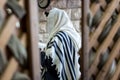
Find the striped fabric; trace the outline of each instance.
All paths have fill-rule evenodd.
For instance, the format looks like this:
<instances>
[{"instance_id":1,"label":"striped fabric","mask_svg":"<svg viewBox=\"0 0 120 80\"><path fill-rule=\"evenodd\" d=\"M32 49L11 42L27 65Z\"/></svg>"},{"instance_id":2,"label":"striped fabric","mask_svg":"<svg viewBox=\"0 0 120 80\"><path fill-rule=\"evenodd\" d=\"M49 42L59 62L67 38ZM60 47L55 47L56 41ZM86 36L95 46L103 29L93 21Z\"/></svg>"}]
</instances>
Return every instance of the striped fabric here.
<instances>
[{"instance_id":1,"label":"striped fabric","mask_svg":"<svg viewBox=\"0 0 120 80\"><path fill-rule=\"evenodd\" d=\"M43 58L45 58L44 63L41 65L45 68L42 69L44 69L42 73L42 79L45 80L78 80L80 77L80 73L79 69L80 67L78 63L78 61L79 55L77 54L78 52L76 49L75 45L72 40L65 32L61 31L59 31L50 41L48 44L45 52L47 52L44 54L47 54L43 57L42 55L42 59ZM46 73L48 73L52 75L53 73L53 76L55 79L48 77L50 79L44 79L46 75Z\"/></svg>"}]
</instances>

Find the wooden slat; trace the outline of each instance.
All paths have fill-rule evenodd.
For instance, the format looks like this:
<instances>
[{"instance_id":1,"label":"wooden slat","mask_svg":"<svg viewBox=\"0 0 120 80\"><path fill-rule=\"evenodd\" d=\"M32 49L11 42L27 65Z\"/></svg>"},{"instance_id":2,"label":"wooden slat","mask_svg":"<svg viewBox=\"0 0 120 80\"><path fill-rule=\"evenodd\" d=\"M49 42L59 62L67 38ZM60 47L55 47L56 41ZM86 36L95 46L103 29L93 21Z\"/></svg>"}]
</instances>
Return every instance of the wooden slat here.
<instances>
[{"instance_id":1,"label":"wooden slat","mask_svg":"<svg viewBox=\"0 0 120 80\"><path fill-rule=\"evenodd\" d=\"M109 19L117 6L120 0L112 0L112 2L107 9L102 17L102 21L100 23L98 27L93 34L90 35L90 39L89 46L90 48L96 43L97 39L102 31L106 23Z\"/></svg>"},{"instance_id":2,"label":"wooden slat","mask_svg":"<svg viewBox=\"0 0 120 80\"><path fill-rule=\"evenodd\" d=\"M89 50L88 44L89 38L89 32L88 28L90 27L87 26L87 22L85 21L87 21L87 17L89 10L89 0L82 0L82 27L83 25L82 30L82 42L83 40L82 45L82 52L80 60L81 58L80 62L81 60L81 73L82 71L81 79L84 80L88 80L88 75L87 77L88 73L88 71L87 73L88 69L88 66L89 62L88 64L89 60L89 54L88 56Z\"/></svg>"},{"instance_id":3,"label":"wooden slat","mask_svg":"<svg viewBox=\"0 0 120 80\"><path fill-rule=\"evenodd\" d=\"M13 32L16 25L16 22L19 20L13 15L11 15L8 19L6 23L5 24L4 26L3 24L3 29L0 34L0 49L1 49L3 53L5 53L5 49L4 49L10 37ZM1 6L0 4L0 8L4 9L4 6L6 2L6 0L4 0L0 2ZM22 3L24 1L22 0L18 2L20 3L18 4L23 5ZM3 56L3 58L4 56L6 60L6 54L2 54ZM4 13L5 13L5 12L4 11Z\"/></svg>"},{"instance_id":4,"label":"wooden slat","mask_svg":"<svg viewBox=\"0 0 120 80\"><path fill-rule=\"evenodd\" d=\"M93 18L96 14L98 10L99 11L101 4L99 3L92 3L91 7L90 8L90 9L92 13ZM99 43L97 41L93 47L96 49ZM94 27L94 29L95 29L95 28ZM93 31L94 33L94 30Z\"/></svg>"},{"instance_id":5,"label":"wooden slat","mask_svg":"<svg viewBox=\"0 0 120 80\"><path fill-rule=\"evenodd\" d=\"M19 20L13 15L11 16L10 16L5 26L4 27L4 28L1 33L0 36L0 46L1 44L0 48L3 49L4 49L4 48L9 40L10 37L13 32L16 25L16 22Z\"/></svg>"},{"instance_id":6,"label":"wooden slat","mask_svg":"<svg viewBox=\"0 0 120 80\"><path fill-rule=\"evenodd\" d=\"M26 49L27 45L27 33L23 33L21 37L20 38L21 43Z\"/></svg>"},{"instance_id":7,"label":"wooden slat","mask_svg":"<svg viewBox=\"0 0 120 80\"><path fill-rule=\"evenodd\" d=\"M119 49L119 54L117 55L115 59L117 60L115 61L119 61L120 57L120 51Z\"/></svg>"},{"instance_id":8,"label":"wooden slat","mask_svg":"<svg viewBox=\"0 0 120 80\"><path fill-rule=\"evenodd\" d=\"M27 54L29 54L29 58L30 62L29 65L30 63L29 67L30 65L30 75L32 78L32 80L41 80L40 69L40 59L38 45L38 29L39 25L38 14L38 5L37 0L26 0L26 4L28 4L27 8L28 6L28 12L27 10L28 14L26 19L27 21L26 25L27 23L28 25L27 24L28 39L28 47L29 51L28 49L29 53Z\"/></svg>"},{"instance_id":9,"label":"wooden slat","mask_svg":"<svg viewBox=\"0 0 120 80\"><path fill-rule=\"evenodd\" d=\"M5 3L6 5L6 0L1 0L0 3L0 9L4 15L5 17L6 15L4 8Z\"/></svg>"},{"instance_id":10,"label":"wooden slat","mask_svg":"<svg viewBox=\"0 0 120 80\"><path fill-rule=\"evenodd\" d=\"M5 56L6 62L7 60L5 52L5 47L7 43L8 42L11 35L15 27L15 23L17 20L17 18L13 15L11 16L10 17L7 22L5 26L4 27L4 28L0 34L0 48L3 53L4 54L2 54L4 58Z\"/></svg>"},{"instance_id":11,"label":"wooden slat","mask_svg":"<svg viewBox=\"0 0 120 80\"><path fill-rule=\"evenodd\" d=\"M1 77L1 79L0 80L11 80L13 75L16 71L18 67L18 62L14 59L16 58L11 58L9 63L5 71Z\"/></svg>"},{"instance_id":12,"label":"wooden slat","mask_svg":"<svg viewBox=\"0 0 120 80\"><path fill-rule=\"evenodd\" d=\"M25 8L25 4L24 6L25 0L21 0L17 3L23 8Z\"/></svg>"},{"instance_id":13,"label":"wooden slat","mask_svg":"<svg viewBox=\"0 0 120 80\"><path fill-rule=\"evenodd\" d=\"M0 3L0 9L4 10L6 2L8 1L6 0L1 0ZM23 5L24 1L25 0L20 0L19 3L20 6L21 4L21 7L24 7L24 3Z\"/></svg>"},{"instance_id":14,"label":"wooden slat","mask_svg":"<svg viewBox=\"0 0 120 80\"><path fill-rule=\"evenodd\" d=\"M98 54L105 52L106 48L109 46L112 41L112 40L120 26L119 27L120 23L119 20L120 22L120 14L119 14L117 22L116 21L115 26L114 24L110 32L104 41L100 46L97 51Z\"/></svg>"},{"instance_id":15,"label":"wooden slat","mask_svg":"<svg viewBox=\"0 0 120 80\"><path fill-rule=\"evenodd\" d=\"M120 22L120 13L117 20L117 21L112 28L109 34L102 44L100 46L97 51L95 59L89 70L90 74L89 72L89 78L91 76L96 69L97 63L98 65L100 55L105 52L106 49L109 45L111 41L112 43L112 40L115 34L119 28L120 26L119 27L120 23L119 20Z\"/></svg>"},{"instance_id":16,"label":"wooden slat","mask_svg":"<svg viewBox=\"0 0 120 80\"><path fill-rule=\"evenodd\" d=\"M1 45L0 47L3 51L4 49L4 48L6 45L8 41L16 26L16 21L17 23L18 19L15 15L11 15L8 19L4 26L4 27L1 33L0 34L0 45ZM19 3L19 5L23 7L23 0L20 0ZM5 5L5 2L4 3Z\"/></svg>"},{"instance_id":17,"label":"wooden slat","mask_svg":"<svg viewBox=\"0 0 120 80\"><path fill-rule=\"evenodd\" d=\"M116 10L118 11L116 12L120 12L120 4L119 4Z\"/></svg>"},{"instance_id":18,"label":"wooden slat","mask_svg":"<svg viewBox=\"0 0 120 80\"><path fill-rule=\"evenodd\" d=\"M100 4L98 3L93 3L90 8L90 9L91 10L93 17L96 13L100 8Z\"/></svg>"},{"instance_id":19,"label":"wooden slat","mask_svg":"<svg viewBox=\"0 0 120 80\"><path fill-rule=\"evenodd\" d=\"M16 23L19 20L14 15L12 15L8 19L5 25L4 25L4 27L1 33L0 33L0 49L2 50L2 52L4 52L5 53L5 47L12 33L13 33ZM11 71L11 73L13 72L10 70L11 66L13 66L14 63L16 63L16 60L14 58L10 60L10 63L9 66L10 68L7 68L7 70L6 71L9 71L4 73L6 73L5 75L3 74L2 80L10 80L9 78L12 76L12 74L11 75L8 75L9 73ZM4 6L6 4L6 0L0 1L0 7L5 15L6 17L6 14L4 10ZM17 68L17 64L16 65L15 64L13 68L16 69ZM5 54L3 54L3 57L5 57L6 58L6 55ZM23 0L20 1L20 3L19 3L21 5L21 4ZM6 74L9 76L7 78L5 78L6 77ZM13 73L14 73L15 70L14 70ZM14 68L15 67L15 68ZM4 76L5 76L5 77Z\"/></svg>"},{"instance_id":20,"label":"wooden slat","mask_svg":"<svg viewBox=\"0 0 120 80\"><path fill-rule=\"evenodd\" d=\"M11 80L19 65L15 58L13 56L10 60L8 65L5 71L1 77L1 79L0 80ZM21 40L22 45L25 47L26 47L26 34L23 34L20 40Z\"/></svg>"},{"instance_id":21,"label":"wooden slat","mask_svg":"<svg viewBox=\"0 0 120 80\"><path fill-rule=\"evenodd\" d=\"M0 9L6 18L7 13L6 15L5 9L5 5L7 1L8 0L1 0L0 3ZM24 8L24 3L23 5L24 1L25 0L21 0L18 2L20 6Z\"/></svg>"},{"instance_id":22,"label":"wooden slat","mask_svg":"<svg viewBox=\"0 0 120 80\"><path fill-rule=\"evenodd\" d=\"M107 4L105 0L99 0L100 3L103 9L105 9Z\"/></svg>"},{"instance_id":23,"label":"wooden slat","mask_svg":"<svg viewBox=\"0 0 120 80\"><path fill-rule=\"evenodd\" d=\"M6 2L6 0L2 0L1 2L0 0L0 8L3 9Z\"/></svg>"},{"instance_id":24,"label":"wooden slat","mask_svg":"<svg viewBox=\"0 0 120 80\"><path fill-rule=\"evenodd\" d=\"M117 55L118 53L119 55L120 45L120 38L119 38L114 47L110 54L107 62L106 63L97 76L96 80L103 80L105 77L108 71L111 66L112 62Z\"/></svg>"},{"instance_id":25,"label":"wooden slat","mask_svg":"<svg viewBox=\"0 0 120 80\"><path fill-rule=\"evenodd\" d=\"M114 41L112 41L109 46L110 49L112 49L114 44Z\"/></svg>"},{"instance_id":26,"label":"wooden slat","mask_svg":"<svg viewBox=\"0 0 120 80\"><path fill-rule=\"evenodd\" d=\"M98 0L101 2L97 3L92 3L91 7L90 8L91 11L93 16L95 15L98 10L99 10L101 6L106 7L107 6L105 0Z\"/></svg>"},{"instance_id":27,"label":"wooden slat","mask_svg":"<svg viewBox=\"0 0 120 80\"><path fill-rule=\"evenodd\" d=\"M116 70L112 78L110 79L113 80L117 80L119 78L120 72L120 59L119 62L117 66Z\"/></svg>"},{"instance_id":28,"label":"wooden slat","mask_svg":"<svg viewBox=\"0 0 120 80\"><path fill-rule=\"evenodd\" d=\"M5 24L4 28L1 33L0 38L0 45L1 45L0 47L3 51L9 39L13 32L16 25L16 22L19 20L13 15L11 15L8 19L6 25ZM17 69L18 67L18 63L15 59L15 58L12 57L10 60L8 65L5 71L1 77L1 79L0 80L11 80L13 75ZM21 41L24 46L26 46L25 40L26 36L25 34L21 37ZM1 3L0 8L4 8L4 6L6 2L6 0L4 0L0 3L0 5ZM23 7L24 7L23 1L25 0L21 0L20 2L19 0L19 4Z\"/></svg>"}]
</instances>

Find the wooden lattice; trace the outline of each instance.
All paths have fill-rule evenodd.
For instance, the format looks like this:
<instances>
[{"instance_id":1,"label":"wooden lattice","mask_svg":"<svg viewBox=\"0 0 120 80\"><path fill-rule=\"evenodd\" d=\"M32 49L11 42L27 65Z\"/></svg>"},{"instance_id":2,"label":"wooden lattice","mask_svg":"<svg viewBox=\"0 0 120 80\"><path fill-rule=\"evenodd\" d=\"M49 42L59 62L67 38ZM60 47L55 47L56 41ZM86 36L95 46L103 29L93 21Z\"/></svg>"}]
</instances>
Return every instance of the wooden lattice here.
<instances>
[{"instance_id":1,"label":"wooden lattice","mask_svg":"<svg viewBox=\"0 0 120 80\"><path fill-rule=\"evenodd\" d=\"M88 76L89 80L92 78L92 79L99 80L120 80L120 49L120 31L119 33L120 25L120 9L119 11L120 5L120 0L91 0L90 6L90 10L92 13L93 18L94 18L97 16L95 15L100 16L99 18L95 19L92 19L94 23L94 20L99 21L95 24L91 26L89 26L90 28L89 50L95 49L94 50L94 52L88 54L93 54L95 53L93 62L92 63L89 68L88 72ZM111 65L114 60L116 64L115 72L113 72L113 75L108 76L110 77L109 79L107 78L108 72L110 69ZM105 61L104 65L101 65L103 66L99 68L100 62L102 62L101 57L101 55L105 55L107 50L109 50L108 52L108 56L106 60ZM100 36L105 36L105 38L100 38ZM102 14L100 14L99 10L101 10ZM111 27L110 26L112 27L108 29L107 27ZM110 24L107 26L105 25ZM108 21L112 20L111 21L111 22ZM115 39L116 36L116 41Z\"/></svg>"},{"instance_id":2,"label":"wooden lattice","mask_svg":"<svg viewBox=\"0 0 120 80\"><path fill-rule=\"evenodd\" d=\"M16 71L22 72L22 73L27 75L29 76L31 80L40 80L40 68L39 57L38 40L38 22L38 15L37 0L17 0L19 1L18 4L26 11L26 15L21 19L20 19L16 16L13 13L8 15L7 11L6 10L5 6L7 2L7 0L1 0L0 3L0 8L2 12L5 15L5 19L3 23L2 28L0 31L0 49L2 52L1 56L5 57L6 62L7 60L7 65L5 69L0 76L0 80L11 80L15 74ZM18 61L16 60L14 56L8 55L13 52L11 52L7 49L7 45L12 35L16 36L19 40L25 49L26 49L28 57L28 65L25 69L20 66ZM20 22L21 27L16 29L16 23L19 22Z\"/></svg>"}]
</instances>

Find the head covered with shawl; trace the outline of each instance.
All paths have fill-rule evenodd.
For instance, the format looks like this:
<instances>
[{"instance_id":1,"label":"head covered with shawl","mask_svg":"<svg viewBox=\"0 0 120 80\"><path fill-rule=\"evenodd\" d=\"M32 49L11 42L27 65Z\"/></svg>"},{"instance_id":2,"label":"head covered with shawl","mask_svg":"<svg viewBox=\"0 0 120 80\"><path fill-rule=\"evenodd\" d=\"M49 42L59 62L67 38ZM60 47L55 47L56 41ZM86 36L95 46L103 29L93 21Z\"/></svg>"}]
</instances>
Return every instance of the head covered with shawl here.
<instances>
[{"instance_id":1,"label":"head covered with shawl","mask_svg":"<svg viewBox=\"0 0 120 80\"><path fill-rule=\"evenodd\" d=\"M71 38L74 42L78 49L82 48L81 47L81 39L80 35L75 29L71 21L65 11L59 9L59 11L57 8L53 8L52 11L51 9L47 18L47 30L50 35L49 34L48 42L57 32L61 31L66 32Z\"/></svg>"},{"instance_id":2,"label":"head covered with shawl","mask_svg":"<svg viewBox=\"0 0 120 80\"><path fill-rule=\"evenodd\" d=\"M81 39L80 35L75 29L73 26L73 25L68 16L64 10L56 9L58 8L53 8L53 9L49 11L49 14L47 18L47 30L49 34L48 42L47 42L49 46L49 43L54 45L55 44L57 45L55 46L59 46L58 47L52 46L48 48L47 46L46 49L46 54L48 58L49 56L52 60L52 64L53 62L52 66L55 65L56 65L56 67L57 73L61 73L60 74L59 76L60 80L62 80L61 76L64 75L63 71L63 67L66 75L67 75L67 79L70 80L79 80L81 74L79 70L80 66L78 62L79 57L78 52L81 47ZM64 39L66 40L60 41L58 37L56 37L54 36L60 32L62 31L63 32L68 35L70 39L65 38L67 39ZM69 44L75 44L73 45L72 46L72 48L70 45L66 45L64 44L68 44L69 40L71 40L71 43ZM54 40L52 43L51 40ZM69 72L72 71L71 73ZM61 51L63 52L60 52ZM61 61L62 60L64 61Z\"/></svg>"}]
</instances>

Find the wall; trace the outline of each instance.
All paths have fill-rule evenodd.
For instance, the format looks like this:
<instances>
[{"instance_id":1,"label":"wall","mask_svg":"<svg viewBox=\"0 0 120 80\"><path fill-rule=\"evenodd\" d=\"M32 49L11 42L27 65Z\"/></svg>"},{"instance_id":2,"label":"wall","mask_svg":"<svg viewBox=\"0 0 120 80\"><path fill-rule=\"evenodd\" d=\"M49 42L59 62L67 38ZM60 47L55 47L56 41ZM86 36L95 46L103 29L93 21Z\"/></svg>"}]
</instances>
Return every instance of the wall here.
<instances>
[{"instance_id":1,"label":"wall","mask_svg":"<svg viewBox=\"0 0 120 80\"><path fill-rule=\"evenodd\" d=\"M81 32L79 28L80 26L81 12L80 8L81 10L81 0L58 0L58 2L52 6L65 10L66 11L72 21L75 28L79 33ZM48 33L46 31L46 18L44 14L40 9L39 11L39 21L40 19L39 28L39 34L40 32L39 36L39 40L43 42L46 42L47 41Z\"/></svg>"}]
</instances>

